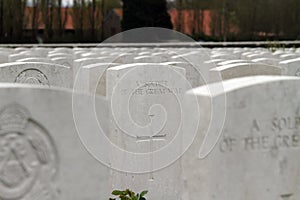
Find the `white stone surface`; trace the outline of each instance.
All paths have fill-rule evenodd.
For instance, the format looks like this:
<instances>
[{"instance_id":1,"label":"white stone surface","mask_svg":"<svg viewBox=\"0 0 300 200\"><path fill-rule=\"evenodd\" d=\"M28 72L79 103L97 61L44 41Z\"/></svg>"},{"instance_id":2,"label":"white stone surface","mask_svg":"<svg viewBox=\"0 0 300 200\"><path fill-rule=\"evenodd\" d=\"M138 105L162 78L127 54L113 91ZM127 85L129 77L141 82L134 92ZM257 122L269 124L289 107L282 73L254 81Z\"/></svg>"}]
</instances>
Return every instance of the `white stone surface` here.
<instances>
[{"instance_id":1,"label":"white stone surface","mask_svg":"<svg viewBox=\"0 0 300 200\"><path fill-rule=\"evenodd\" d=\"M189 91L188 98L197 95L201 111L198 136L192 147L184 156L184 168L186 176L185 183L185 188L190 200L206 199L223 200L241 200L262 199L266 200L299 199L300 195L299 187L300 183L299 171L300 162L298 158L300 145L299 124L300 115L299 108L300 93L299 89L300 79L281 76L257 76L228 80L223 82L224 90L211 93L205 86ZM208 136L205 141L205 149L215 148L205 157L199 157L199 150L209 127L211 116L211 109L219 105L209 104L224 94L226 95L226 119L223 127L212 127L217 130L222 130L220 137L215 133Z\"/></svg>"},{"instance_id":2,"label":"white stone surface","mask_svg":"<svg viewBox=\"0 0 300 200\"><path fill-rule=\"evenodd\" d=\"M233 63L235 64L231 64L217 67L210 70L210 82L214 82L218 81L220 76L221 76L222 80L232 79L235 78L248 76L265 75L280 75L282 74L282 70L280 67L269 65L258 63Z\"/></svg>"},{"instance_id":3,"label":"white stone surface","mask_svg":"<svg viewBox=\"0 0 300 200\"><path fill-rule=\"evenodd\" d=\"M181 133L181 107L182 99L187 87L187 81L185 81L185 70L181 68L159 64L155 64L139 63L140 64L123 65L109 68L106 73L107 89L107 98L110 102L111 112L110 118L111 122L110 127L109 137L113 143L126 151L138 153L148 153L145 157L145 162L141 163L136 160L132 160L124 154L119 155L114 152L112 154L113 159L112 166L121 166L132 169L141 170L147 172L154 170L156 167L165 162L163 159L175 156L181 151L181 140L176 135ZM143 188L149 189L149 199L178 199L181 194L181 163L180 159L170 166L155 172L142 174L136 174L113 172L112 181L115 188L132 188L137 191L143 190ZM170 143L176 144L169 150L154 154L149 152L156 152Z\"/></svg>"},{"instance_id":4,"label":"white stone surface","mask_svg":"<svg viewBox=\"0 0 300 200\"><path fill-rule=\"evenodd\" d=\"M268 65L279 66L280 59L272 58L256 58L258 59L253 59L252 62L261 63L267 64Z\"/></svg>"},{"instance_id":5,"label":"white stone surface","mask_svg":"<svg viewBox=\"0 0 300 200\"><path fill-rule=\"evenodd\" d=\"M16 60L16 62L41 62L48 63L52 63L54 62L50 60L52 59L47 58L43 58L31 57L27 57L29 58L25 58Z\"/></svg>"},{"instance_id":6,"label":"white stone surface","mask_svg":"<svg viewBox=\"0 0 300 200\"><path fill-rule=\"evenodd\" d=\"M71 69L73 69L73 58L69 57L56 57L51 59L54 63L68 67Z\"/></svg>"},{"instance_id":7,"label":"white stone surface","mask_svg":"<svg viewBox=\"0 0 300 200\"><path fill-rule=\"evenodd\" d=\"M285 75L294 76L300 76L300 58L294 58L296 59L284 60L286 61L282 61L278 64L282 67L283 70L283 74Z\"/></svg>"},{"instance_id":8,"label":"white stone surface","mask_svg":"<svg viewBox=\"0 0 300 200\"><path fill-rule=\"evenodd\" d=\"M106 96L106 71L108 68L117 66L119 64L113 63L100 63L96 64L93 64L87 65L81 68L80 69L77 74L74 80L75 81L74 86L74 90L78 91L91 94L95 94L99 95Z\"/></svg>"},{"instance_id":9,"label":"white stone surface","mask_svg":"<svg viewBox=\"0 0 300 200\"><path fill-rule=\"evenodd\" d=\"M39 199L44 200L49 199L53 200L66 199L78 200L89 199L99 199L109 196L111 189L109 178L109 169L97 161L91 156L81 142L78 136L73 118L72 101L72 90L57 89L44 87L9 84L0 84L0 123L1 127L0 140L0 170L1 174L0 179L0 199L15 199L26 200ZM79 96L82 107L78 106L79 111L84 118L90 117L87 112L86 105L90 103L89 99L84 96ZM86 120L86 125L89 131L97 133L99 127L91 126ZM96 104L100 107L107 106L104 100L98 99ZM107 120L102 116L101 120Z\"/></svg>"},{"instance_id":10,"label":"white stone surface","mask_svg":"<svg viewBox=\"0 0 300 200\"><path fill-rule=\"evenodd\" d=\"M50 87L54 86L70 88L73 86L72 71L67 67L59 65L47 63L42 63L34 62L30 63L14 62L12 63L6 63L0 65L0 82L18 83L31 84L44 85Z\"/></svg>"}]
</instances>

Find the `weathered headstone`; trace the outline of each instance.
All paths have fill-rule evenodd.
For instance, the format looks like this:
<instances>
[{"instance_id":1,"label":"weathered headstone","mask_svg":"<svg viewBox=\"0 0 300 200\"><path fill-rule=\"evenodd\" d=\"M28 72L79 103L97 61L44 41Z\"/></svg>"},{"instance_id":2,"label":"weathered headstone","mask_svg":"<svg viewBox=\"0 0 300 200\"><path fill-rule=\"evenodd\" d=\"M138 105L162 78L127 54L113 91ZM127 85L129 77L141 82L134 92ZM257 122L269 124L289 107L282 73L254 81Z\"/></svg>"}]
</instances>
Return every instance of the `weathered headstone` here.
<instances>
[{"instance_id":1,"label":"weathered headstone","mask_svg":"<svg viewBox=\"0 0 300 200\"><path fill-rule=\"evenodd\" d=\"M186 75L186 77L190 84L192 88L201 86L202 85L206 84L204 77L201 76L203 76L203 72L201 72L199 68L191 63L187 61L185 62L166 62L161 64L164 64L172 66L180 67L184 69L185 69ZM184 61L183 59L182 61Z\"/></svg>"},{"instance_id":2,"label":"weathered headstone","mask_svg":"<svg viewBox=\"0 0 300 200\"><path fill-rule=\"evenodd\" d=\"M200 117L199 133L193 146L184 156L184 168L186 175L186 188L190 200L204 199L227 200L248 200L252 199L279 200L292 200L300 198L300 179L299 175L300 161L298 157L300 150L300 118L299 105L300 93L299 89L300 79L280 76L257 76L228 80L223 82L224 92L218 91L209 91L207 87L196 88L188 93L187 97L197 95L201 112L200 116L191 116L191 118ZM206 135L211 123L211 111L216 105L209 103L225 94L227 104L225 123L213 128L221 131L220 137L215 133ZM204 141L201 149L208 150L212 148L212 150L204 153L198 151Z\"/></svg>"},{"instance_id":3,"label":"weathered headstone","mask_svg":"<svg viewBox=\"0 0 300 200\"><path fill-rule=\"evenodd\" d=\"M281 75L282 71L280 67L269 65L258 63L233 63L235 64L231 64L217 67L210 70L210 82L214 82L218 81L220 76L221 76L223 80L225 80L235 78L248 76L263 75Z\"/></svg>"},{"instance_id":4,"label":"weathered headstone","mask_svg":"<svg viewBox=\"0 0 300 200\"><path fill-rule=\"evenodd\" d=\"M111 67L117 66L119 64L113 63L100 63L96 64L92 64L84 66L80 68L74 80L76 82L74 86L74 90L86 93L99 95L106 96L106 70Z\"/></svg>"},{"instance_id":5,"label":"weathered headstone","mask_svg":"<svg viewBox=\"0 0 300 200\"><path fill-rule=\"evenodd\" d=\"M0 64L0 82L18 83L43 85L51 87L54 86L62 87L71 88L73 83L72 75L72 71L67 67L60 65L45 63L32 62L32 63L13 62L13 63Z\"/></svg>"},{"instance_id":6,"label":"weathered headstone","mask_svg":"<svg viewBox=\"0 0 300 200\"><path fill-rule=\"evenodd\" d=\"M258 59L253 59L252 62L261 63L267 64L268 65L279 66L279 64L280 60L275 58L256 58Z\"/></svg>"},{"instance_id":7,"label":"weathered headstone","mask_svg":"<svg viewBox=\"0 0 300 200\"><path fill-rule=\"evenodd\" d=\"M111 189L109 179L109 172L108 168L101 164L90 155L78 137L73 117L72 102L72 91L63 89L57 90L50 89L46 87L36 86L31 87L11 84L0 84L0 167L0 199L8 199L29 200L36 199L47 200L70 199L74 200L91 199L100 199L108 197ZM85 119L89 118L86 107L90 103L89 98L82 96L77 96L80 100L82 106L77 106L77 109ZM93 126L86 121L85 122L89 132L97 134L98 130L98 126ZM97 106L102 107L106 107L105 101L97 98ZM101 120L106 122L106 118L102 116ZM105 109L102 109L103 114Z\"/></svg>"},{"instance_id":8,"label":"weathered headstone","mask_svg":"<svg viewBox=\"0 0 300 200\"><path fill-rule=\"evenodd\" d=\"M154 64L140 63L136 64L122 65L110 68L106 71L107 91L107 98L109 102L111 110L110 119L111 122L109 136L113 143L123 149L124 153L112 152L113 161L112 166L123 170L127 170L132 173L113 172L113 185L117 188L131 188L137 191L143 190L146 187L149 191L149 198L154 199L177 199L181 194L181 163L180 159L167 168L168 164L162 170L156 171L158 166L163 163L171 157L175 157L181 150L181 140L176 136L181 134L181 107L182 99L187 87L187 82L185 79L185 70L181 68L159 64ZM171 143L175 144L167 154L162 150ZM138 156L135 160L127 156L126 152L133 152ZM144 163L137 158L142 156ZM142 174L135 173L149 172Z\"/></svg>"},{"instance_id":9,"label":"weathered headstone","mask_svg":"<svg viewBox=\"0 0 300 200\"><path fill-rule=\"evenodd\" d=\"M282 67L283 70L283 74L285 75L294 76L300 76L300 58L294 58L296 59L284 60L286 61L282 61L278 64Z\"/></svg>"}]
</instances>

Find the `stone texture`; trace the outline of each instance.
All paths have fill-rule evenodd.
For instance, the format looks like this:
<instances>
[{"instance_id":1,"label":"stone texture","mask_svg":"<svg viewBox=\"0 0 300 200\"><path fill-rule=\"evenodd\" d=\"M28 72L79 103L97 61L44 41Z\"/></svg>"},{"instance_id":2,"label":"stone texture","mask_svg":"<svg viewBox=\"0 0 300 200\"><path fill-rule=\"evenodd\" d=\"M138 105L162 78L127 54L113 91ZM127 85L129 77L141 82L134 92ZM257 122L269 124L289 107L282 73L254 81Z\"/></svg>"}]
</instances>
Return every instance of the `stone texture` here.
<instances>
[{"instance_id":1,"label":"stone texture","mask_svg":"<svg viewBox=\"0 0 300 200\"><path fill-rule=\"evenodd\" d=\"M201 110L198 136L192 147L184 156L184 166L186 177L186 189L190 200L202 199L229 200L240 200L263 199L267 200L282 199L300 199L299 189L300 181L298 174L300 165L300 160L296 158L300 150L299 121L300 117L299 108L300 91L298 87L300 83L300 79L281 76L257 76L228 80L223 83L224 90L209 91L205 86L189 91L188 97L197 96ZM223 126L212 128L221 132L220 137L215 131L204 140L205 135L210 127L212 110L217 104L209 104L222 96L226 94L226 118ZM205 154L199 153L202 142L204 142L204 150L213 149Z\"/></svg>"},{"instance_id":2,"label":"stone texture","mask_svg":"<svg viewBox=\"0 0 300 200\"><path fill-rule=\"evenodd\" d=\"M72 75L72 71L67 67L59 65L47 63L40 63L36 62L28 63L16 62L14 63L8 63L0 65L0 82L19 83L32 84L45 85L49 87L53 86L71 88L73 83Z\"/></svg>"}]
</instances>

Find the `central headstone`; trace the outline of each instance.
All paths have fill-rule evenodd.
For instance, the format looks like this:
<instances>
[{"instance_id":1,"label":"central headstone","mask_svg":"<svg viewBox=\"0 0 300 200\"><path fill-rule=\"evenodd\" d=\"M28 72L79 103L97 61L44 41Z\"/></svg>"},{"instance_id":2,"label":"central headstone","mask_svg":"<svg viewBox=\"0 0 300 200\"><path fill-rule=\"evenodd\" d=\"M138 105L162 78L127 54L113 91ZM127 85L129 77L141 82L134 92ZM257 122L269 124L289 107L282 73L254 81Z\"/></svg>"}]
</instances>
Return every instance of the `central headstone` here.
<instances>
[{"instance_id":1,"label":"central headstone","mask_svg":"<svg viewBox=\"0 0 300 200\"><path fill-rule=\"evenodd\" d=\"M174 157L181 152L181 140L177 136L181 134L181 109L182 99L186 90L188 81L185 80L185 69L161 64L152 64L138 63L140 64L122 65L109 68L106 73L107 89L107 99L109 100L111 112L110 119L111 123L109 137L113 143L123 149L123 153L112 152L112 168L118 168L128 172L130 167L132 173L122 173L115 171L113 173L113 184L114 188L132 188L138 191L147 188L149 191L149 198L158 199L176 199L180 196L181 184L181 163L180 159L173 163L165 163L164 169L158 166L170 157ZM131 152L135 154L144 154L144 164L135 159L130 159L125 152ZM173 148L169 149L168 155L156 153L160 151L173 142Z\"/></svg>"}]
</instances>

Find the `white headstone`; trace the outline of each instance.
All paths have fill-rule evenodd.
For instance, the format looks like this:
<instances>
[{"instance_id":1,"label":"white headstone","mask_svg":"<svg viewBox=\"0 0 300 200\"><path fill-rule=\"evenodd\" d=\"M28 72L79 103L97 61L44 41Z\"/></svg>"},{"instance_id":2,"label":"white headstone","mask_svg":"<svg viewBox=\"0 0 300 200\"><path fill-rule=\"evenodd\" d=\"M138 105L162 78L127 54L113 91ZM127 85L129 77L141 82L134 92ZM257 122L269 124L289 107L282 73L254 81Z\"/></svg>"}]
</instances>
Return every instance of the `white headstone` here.
<instances>
[{"instance_id":1,"label":"white headstone","mask_svg":"<svg viewBox=\"0 0 300 200\"><path fill-rule=\"evenodd\" d=\"M50 87L55 86L62 87L71 88L73 83L72 75L72 71L67 67L59 65L47 63L42 63L34 62L30 63L14 62L12 63L0 64L0 82L19 83L28 84L45 85Z\"/></svg>"},{"instance_id":2,"label":"white headstone","mask_svg":"<svg viewBox=\"0 0 300 200\"><path fill-rule=\"evenodd\" d=\"M181 68L159 64L154 64L141 63L137 64L122 65L109 68L106 73L107 89L107 96L111 109L110 121L111 121L109 136L113 143L126 151L145 154L144 158L144 162L127 156L126 152L119 154L113 151L112 156L113 157L112 166L123 167L127 169L131 169L133 173L142 172L149 172L140 175L136 174L113 172L113 185L117 188L132 188L137 191L143 190L143 188L149 189L149 198L154 199L178 199L182 187L181 182L181 163L180 159L170 166L157 171L157 166L163 163L171 157L175 157L181 150L181 140L176 136L181 134L181 107L182 99L187 87L187 82L185 79L185 70ZM171 143L175 144L169 152L160 151L165 147Z\"/></svg>"},{"instance_id":3,"label":"white headstone","mask_svg":"<svg viewBox=\"0 0 300 200\"><path fill-rule=\"evenodd\" d=\"M224 92L213 92L204 87L197 88L189 92L187 96L197 95L201 112L200 116L191 116L191 118L200 117L199 132L197 139L190 151L184 155L184 167L186 174L186 188L190 200L204 199L227 200L256 199L275 200L291 200L300 198L300 192L299 188L300 180L299 174L300 162L298 158L300 151L300 137L299 133L300 127L300 118L299 105L300 93L299 89L300 79L280 76L257 76L228 80L223 82ZM215 105L205 104L211 102L225 94L227 105L225 123L213 128L222 131L219 138L216 133L205 136L211 122L211 110ZM208 151L205 158L199 150L203 141L204 149L209 150L212 146L212 151Z\"/></svg>"},{"instance_id":4,"label":"white headstone","mask_svg":"<svg viewBox=\"0 0 300 200\"><path fill-rule=\"evenodd\" d=\"M109 169L92 157L86 149L78 137L73 117L72 102L72 91L63 89L56 90L45 87L17 85L11 84L0 84L0 144L0 199L17 199L28 200L37 199L46 200L71 199L75 200L90 199L98 199L104 197L109 197L111 189L109 179ZM86 120L88 117L86 106L91 102L85 96L78 96L82 105L77 107L78 111ZM92 126L86 121L86 127L90 133L98 133L98 127ZM105 100L97 99L97 107L106 107ZM105 122L105 116L100 119Z\"/></svg>"},{"instance_id":5,"label":"white headstone","mask_svg":"<svg viewBox=\"0 0 300 200\"><path fill-rule=\"evenodd\" d=\"M217 67L210 70L210 82L213 82L218 81L220 76L221 76L223 80L225 80L235 78L248 76L263 75L281 75L282 71L280 67L269 65L258 63L233 63L235 64L226 65Z\"/></svg>"},{"instance_id":6,"label":"white headstone","mask_svg":"<svg viewBox=\"0 0 300 200\"><path fill-rule=\"evenodd\" d=\"M278 64L282 67L283 70L283 74L285 75L294 76L300 76L300 58L294 58L296 59L284 60L286 61L282 61Z\"/></svg>"}]
</instances>

